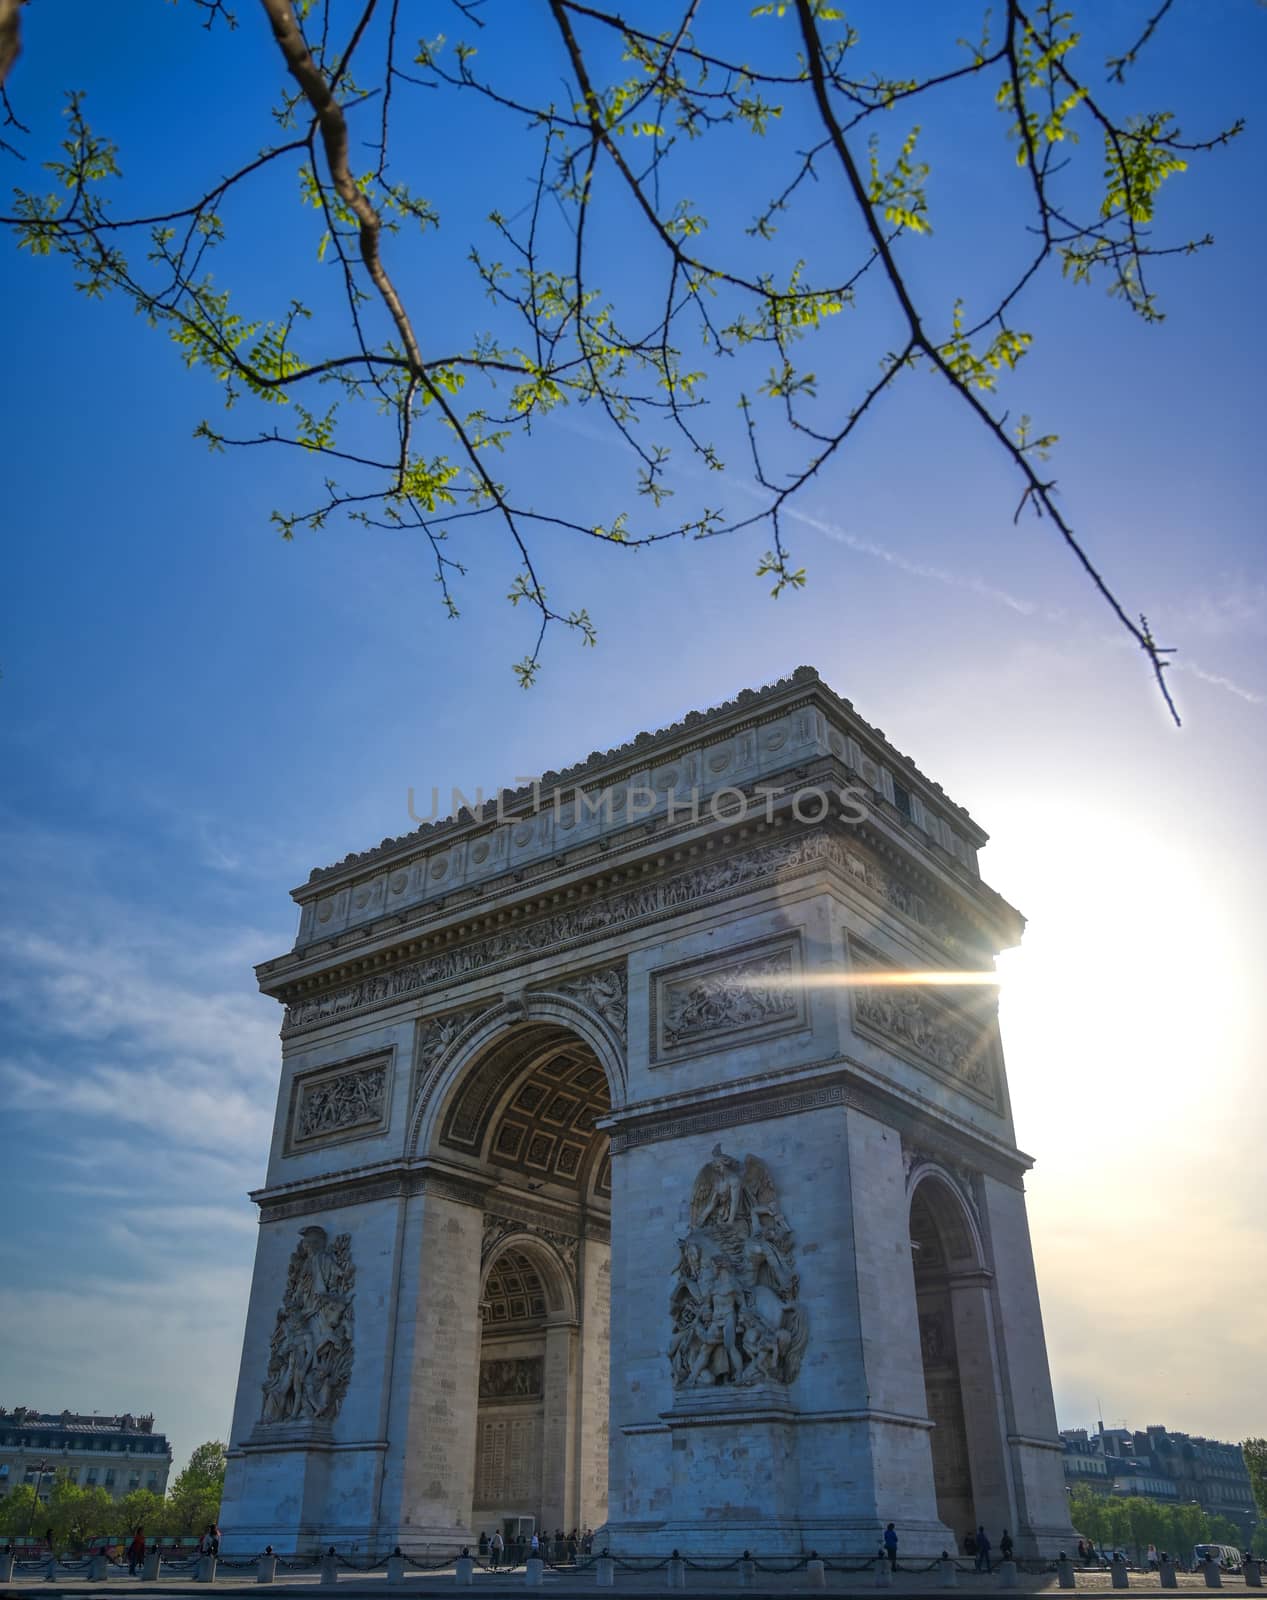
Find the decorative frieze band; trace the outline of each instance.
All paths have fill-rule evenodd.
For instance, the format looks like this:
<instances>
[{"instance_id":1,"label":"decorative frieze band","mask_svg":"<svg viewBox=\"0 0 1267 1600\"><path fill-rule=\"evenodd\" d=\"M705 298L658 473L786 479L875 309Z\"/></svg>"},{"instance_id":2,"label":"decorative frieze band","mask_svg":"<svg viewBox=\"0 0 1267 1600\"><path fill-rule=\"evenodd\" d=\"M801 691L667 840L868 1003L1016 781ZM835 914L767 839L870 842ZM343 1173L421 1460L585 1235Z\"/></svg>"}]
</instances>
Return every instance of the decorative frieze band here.
<instances>
[{"instance_id":1,"label":"decorative frieze band","mask_svg":"<svg viewBox=\"0 0 1267 1600\"><path fill-rule=\"evenodd\" d=\"M676 911L701 906L762 884L828 865L953 945L962 944L913 891L854 840L841 839L823 828L809 828L640 884L637 888L587 900L571 907L367 976L355 982L292 1002L287 1008L282 1035L289 1036L364 1011L388 1005L467 978L592 941L611 932L648 923ZM622 1033L616 1021L623 1007L614 992L603 999L608 1023Z\"/></svg>"}]
</instances>

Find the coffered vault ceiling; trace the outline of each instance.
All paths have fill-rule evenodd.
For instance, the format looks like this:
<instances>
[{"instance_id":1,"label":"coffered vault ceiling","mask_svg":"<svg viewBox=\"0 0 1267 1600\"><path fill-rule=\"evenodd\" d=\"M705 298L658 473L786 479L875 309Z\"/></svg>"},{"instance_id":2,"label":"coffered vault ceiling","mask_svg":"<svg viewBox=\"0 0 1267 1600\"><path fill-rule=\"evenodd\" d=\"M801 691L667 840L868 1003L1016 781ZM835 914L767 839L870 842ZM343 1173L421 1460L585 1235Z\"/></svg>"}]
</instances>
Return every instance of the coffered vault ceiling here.
<instances>
[{"instance_id":1,"label":"coffered vault ceiling","mask_svg":"<svg viewBox=\"0 0 1267 1600\"><path fill-rule=\"evenodd\" d=\"M563 1027L540 1025L508 1032L471 1071L446 1115L440 1141L449 1147L481 1156L493 1165L533 1180L583 1191L591 1187L595 1198L610 1199L610 1160L607 1137L595 1128L596 1121L610 1111L610 1096L604 1071L588 1047Z\"/></svg>"}]
</instances>

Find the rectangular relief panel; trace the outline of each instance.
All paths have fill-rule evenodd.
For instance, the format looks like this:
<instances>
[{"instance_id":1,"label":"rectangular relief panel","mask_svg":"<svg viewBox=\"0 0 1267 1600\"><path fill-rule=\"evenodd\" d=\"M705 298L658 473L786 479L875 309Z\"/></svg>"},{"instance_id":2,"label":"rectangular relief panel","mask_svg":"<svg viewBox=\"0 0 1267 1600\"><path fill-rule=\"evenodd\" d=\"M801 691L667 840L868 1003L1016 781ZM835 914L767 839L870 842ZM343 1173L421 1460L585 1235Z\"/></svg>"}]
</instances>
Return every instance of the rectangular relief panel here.
<instances>
[{"instance_id":1,"label":"rectangular relief panel","mask_svg":"<svg viewBox=\"0 0 1267 1600\"><path fill-rule=\"evenodd\" d=\"M808 1027L800 930L756 941L650 973L651 1065L663 1065Z\"/></svg>"},{"instance_id":2,"label":"rectangular relief panel","mask_svg":"<svg viewBox=\"0 0 1267 1600\"><path fill-rule=\"evenodd\" d=\"M289 1157L319 1146L378 1135L386 1131L390 1122L391 1086L394 1050L386 1049L296 1075L292 1084L285 1153Z\"/></svg>"},{"instance_id":3,"label":"rectangular relief panel","mask_svg":"<svg viewBox=\"0 0 1267 1600\"><path fill-rule=\"evenodd\" d=\"M853 980L849 987L854 1032L875 1041L998 1113L1002 1113L1000 1048L997 1021L997 989L991 984L938 992L929 984L894 984L887 977L899 968L850 933L847 940ZM868 971L876 974L875 984L866 983Z\"/></svg>"}]
</instances>

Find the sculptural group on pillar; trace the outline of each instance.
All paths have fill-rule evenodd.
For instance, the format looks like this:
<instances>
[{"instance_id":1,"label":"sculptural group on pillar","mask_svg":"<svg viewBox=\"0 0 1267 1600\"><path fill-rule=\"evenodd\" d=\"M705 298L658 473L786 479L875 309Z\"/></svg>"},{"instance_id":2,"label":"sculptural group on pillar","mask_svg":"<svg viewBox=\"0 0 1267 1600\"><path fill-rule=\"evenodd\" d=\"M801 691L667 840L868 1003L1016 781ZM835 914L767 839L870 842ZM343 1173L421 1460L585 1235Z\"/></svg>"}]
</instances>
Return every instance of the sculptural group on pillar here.
<instances>
[{"instance_id":1,"label":"sculptural group on pillar","mask_svg":"<svg viewBox=\"0 0 1267 1600\"><path fill-rule=\"evenodd\" d=\"M332 1420L337 1414L350 1380L353 1352L353 1289L356 1273L350 1257L351 1235L342 1233L330 1245L325 1229L314 1225L301 1229L300 1242L290 1259L286 1287L271 1340L268 1370L263 1387L262 1423Z\"/></svg>"},{"instance_id":2,"label":"sculptural group on pillar","mask_svg":"<svg viewBox=\"0 0 1267 1600\"><path fill-rule=\"evenodd\" d=\"M715 1145L710 1160L697 1176L691 1198L689 1231L677 1241L679 1254L670 1295L671 1335L668 1352L675 1388L791 1382L797 1376L808 1337L807 1314L799 1302L792 1233L779 1207L776 1188L765 1164L749 1153L742 1163Z\"/></svg>"}]
</instances>

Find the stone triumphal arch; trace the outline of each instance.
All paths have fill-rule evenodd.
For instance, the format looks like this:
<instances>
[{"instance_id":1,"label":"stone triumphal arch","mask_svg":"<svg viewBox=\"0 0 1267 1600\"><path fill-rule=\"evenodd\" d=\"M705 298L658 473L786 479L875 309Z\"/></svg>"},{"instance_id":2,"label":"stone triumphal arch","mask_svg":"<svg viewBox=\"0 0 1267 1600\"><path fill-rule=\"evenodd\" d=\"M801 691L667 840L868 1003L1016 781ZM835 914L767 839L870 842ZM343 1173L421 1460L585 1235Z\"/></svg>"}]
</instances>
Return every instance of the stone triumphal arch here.
<instances>
[{"instance_id":1,"label":"stone triumphal arch","mask_svg":"<svg viewBox=\"0 0 1267 1600\"><path fill-rule=\"evenodd\" d=\"M1022 918L977 876L978 825L806 667L787 679L314 873L302 889L295 948L257 969L262 989L286 1005L280 1092L266 1184L221 1519L226 1550L425 1549L475 1540L481 1530L594 1528L615 1551L870 1550L891 1519L908 1551L938 1552L979 1522L1012 1531L1019 1554L1050 1553L1069 1536L1060 1454L1016 1148L991 984L940 984L928 974L984 972L1021 934Z\"/></svg>"}]
</instances>

